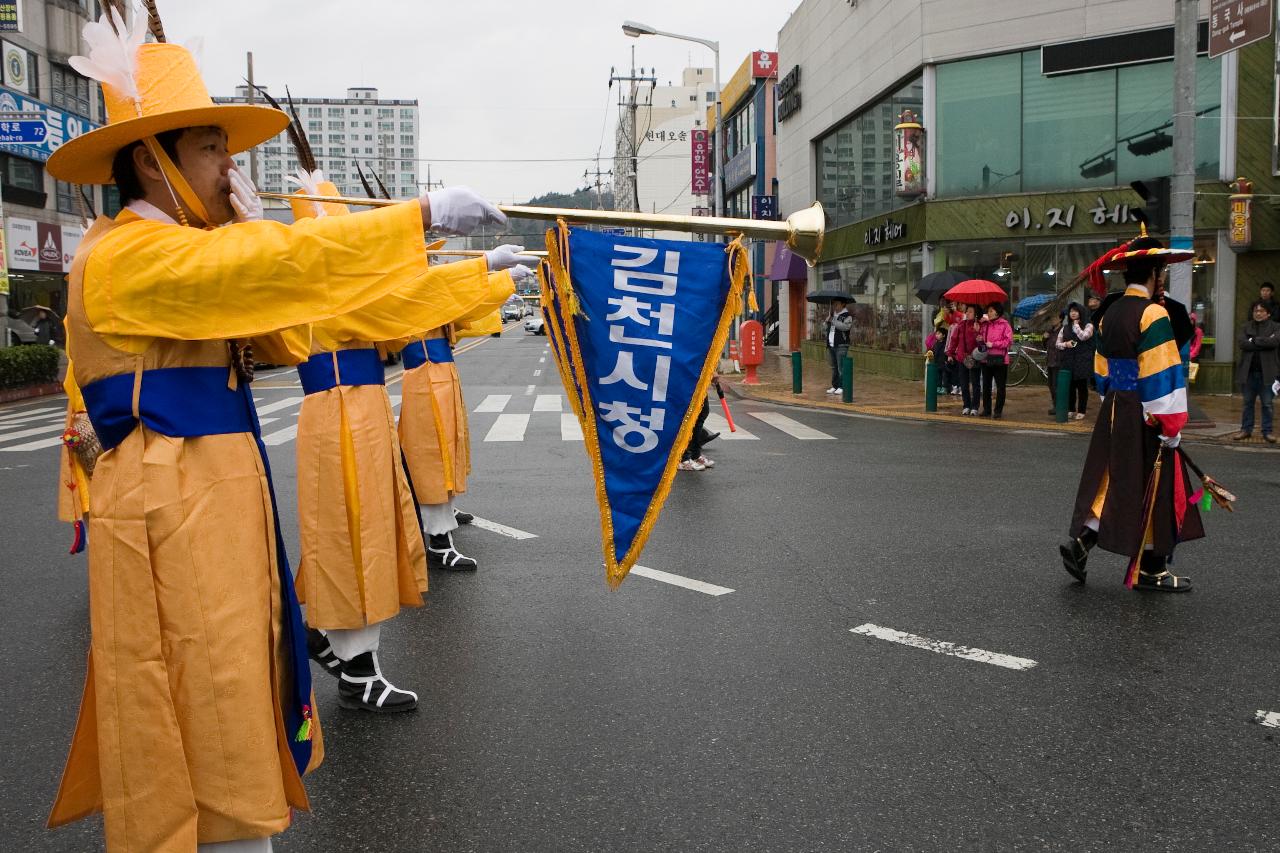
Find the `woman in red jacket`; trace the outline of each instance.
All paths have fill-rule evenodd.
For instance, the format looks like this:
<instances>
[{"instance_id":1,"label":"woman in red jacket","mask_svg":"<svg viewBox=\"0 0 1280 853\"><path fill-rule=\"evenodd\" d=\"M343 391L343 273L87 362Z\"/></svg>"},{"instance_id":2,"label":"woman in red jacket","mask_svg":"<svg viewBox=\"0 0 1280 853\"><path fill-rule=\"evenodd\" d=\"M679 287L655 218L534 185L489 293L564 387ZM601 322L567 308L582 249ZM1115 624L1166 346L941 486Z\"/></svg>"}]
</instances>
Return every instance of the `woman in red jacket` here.
<instances>
[{"instance_id":1,"label":"woman in red jacket","mask_svg":"<svg viewBox=\"0 0 1280 853\"><path fill-rule=\"evenodd\" d=\"M978 335L980 345L986 348L986 357L981 366L982 417L1001 418L1006 396L1006 386L1009 358L1009 350L1012 343L1012 328L1003 316L1004 310L1002 305L994 303L986 307L986 319L982 321ZM996 390L994 411L992 407L992 387L994 383Z\"/></svg>"},{"instance_id":2,"label":"woman in red jacket","mask_svg":"<svg viewBox=\"0 0 1280 853\"><path fill-rule=\"evenodd\" d=\"M980 386L980 372L977 365L972 362L971 357L978 340L979 323L975 306L966 306L964 313L957 322L948 338L946 355L948 363L952 364L958 377L963 401L962 415L977 415Z\"/></svg>"}]
</instances>

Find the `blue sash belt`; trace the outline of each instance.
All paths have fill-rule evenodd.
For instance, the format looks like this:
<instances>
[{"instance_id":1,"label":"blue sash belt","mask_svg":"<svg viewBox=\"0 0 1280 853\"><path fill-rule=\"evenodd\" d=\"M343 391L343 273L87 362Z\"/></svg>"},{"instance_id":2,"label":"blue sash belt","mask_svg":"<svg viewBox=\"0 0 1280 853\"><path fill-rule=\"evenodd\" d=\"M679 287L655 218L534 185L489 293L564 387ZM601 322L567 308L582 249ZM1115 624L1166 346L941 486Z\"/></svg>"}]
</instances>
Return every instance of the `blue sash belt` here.
<instances>
[{"instance_id":1,"label":"blue sash belt","mask_svg":"<svg viewBox=\"0 0 1280 853\"><path fill-rule=\"evenodd\" d=\"M331 353L322 353L311 356L306 362L299 364L297 368L304 392L308 395L328 390L338 386L379 385L385 384L383 364L377 350L365 348L341 350ZM335 372L335 356L338 367Z\"/></svg>"},{"instance_id":2,"label":"blue sash belt","mask_svg":"<svg viewBox=\"0 0 1280 853\"><path fill-rule=\"evenodd\" d=\"M1108 367L1107 386L1108 390L1123 391L1136 391L1138 387L1138 363L1136 359L1108 358Z\"/></svg>"},{"instance_id":3,"label":"blue sash belt","mask_svg":"<svg viewBox=\"0 0 1280 853\"><path fill-rule=\"evenodd\" d=\"M413 342L402 350L403 365L406 370L414 369L426 363L449 363L454 361L452 350L446 338L432 338Z\"/></svg>"},{"instance_id":4,"label":"blue sash belt","mask_svg":"<svg viewBox=\"0 0 1280 853\"><path fill-rule=\"evenodd\" d=\"M311 759L311 677L305 633L279 519L270 467L249 384L241 381L235 391L228 389L228 367L157 368L142 372L138 403L139 419L132 416L134 374L122 374L91 382L81 389L88 413L105 451L120 445L140 422L159 434L175 437L194 437L219 434L251 433L256 441L266 474L272 502L277 561L283 609L283 641L289 656L292 696L284 696L282 712L292 755L299 774L304 772Z\"/></svg>"}]
</instances>

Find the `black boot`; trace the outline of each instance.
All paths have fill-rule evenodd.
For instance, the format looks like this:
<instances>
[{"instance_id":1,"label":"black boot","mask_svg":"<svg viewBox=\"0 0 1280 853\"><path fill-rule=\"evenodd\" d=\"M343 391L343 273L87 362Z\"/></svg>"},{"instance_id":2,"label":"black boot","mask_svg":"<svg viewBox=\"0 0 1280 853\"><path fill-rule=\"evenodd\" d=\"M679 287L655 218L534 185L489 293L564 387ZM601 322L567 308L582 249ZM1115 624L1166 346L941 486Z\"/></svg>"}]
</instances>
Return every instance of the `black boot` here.
<instances>
[{"instance_id":1,"label":"black boot","mask_svg":"<svg viewBox=\"0 0 1280 853\"><path fill-rule=\"evenodd\" d=\"M427 551L428 568L464 572L477 570L478 564L476 560L465 556L456 549L450 533L429 536Z\"/></svg>"},{"instance_id":2,"label":"black boot","mask_svg":"<svg viewBox=\"0 0 1280 853\"><path fill-rule=\"evenodd\" d=\"M700 447L713 441L720 436L720 432L707 430L704 426L700 428L698 443Z\"/></svg>"},{"instance_id":3,"label":"black boot","mask_svg":"<svg viewBox=\"0 0 1280 853\"><path fill-rule=\"evenodd\" d=\"M454 509L454 517L457 524L462 525L470 525L474 520L474 515L470 513Z\"/></svg>"},{"instance_id":4,"label":"black boot","mask_svg":"<svg viewBox=\"0 0 1280 853\"><path fill-rule=\"evenodd\" d=\"M376 652L366 652L342 664L338 691L341 708L355 710L363 710L378 713L394 713L411 711L417 708L417 697L415 693L397 688L388 682L381 673Z\"/></svg>"},{"instance_id":5,"label":"black boot","mask_svg":"<svg viewBox=\"0 0 1280 853\"><path fill-rule=\"evenodd\" d=\"M1096 545L1098 537L1097 531L1086 527L1080 535L1061 545L1059 550L1062 557L1064 569L1082 584L1086 582L1087 571L1086 567L1089 551Z\"/></svg>"},{"instance_id":6,"label":"black boot","mask_svg":"<svg viewBox=\"0 0 1280 853\"><path fill-rule=\"evenodd\" d=\"M1174 575L1168 569L1168 558L1150 551L1144 551L1140 562L1138 579L1135 589L1150 591L1180 593L1192 591L1191 578Z\"/></svg>"},{"instance_id":7,"label":"black boot","mask_svg":"<svg viewBox=\"0 0 1280 853\"><path fill-rule=\"evenodd\" d=\"M341 672L342 661L336 656L328 639L321 631L313 628L307 628L307 643L309 658L321 666L323 670L336 678L340 676Z\"/></svg>"}]
</instances>

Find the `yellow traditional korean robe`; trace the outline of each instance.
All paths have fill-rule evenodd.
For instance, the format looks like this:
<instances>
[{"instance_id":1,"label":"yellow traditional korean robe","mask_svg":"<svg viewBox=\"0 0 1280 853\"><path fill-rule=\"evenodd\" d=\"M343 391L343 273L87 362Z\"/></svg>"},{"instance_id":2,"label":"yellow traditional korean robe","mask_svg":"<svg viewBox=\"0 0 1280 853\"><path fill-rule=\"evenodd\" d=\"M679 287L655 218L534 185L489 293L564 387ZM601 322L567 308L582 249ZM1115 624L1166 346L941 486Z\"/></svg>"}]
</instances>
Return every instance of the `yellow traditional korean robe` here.
<instances>
[{"instance_id":1,"label":"yellow traditional korean robe","mask_svg":"<svg viewBox=\"0 0 1280 853\"><path fill-rule=\"evenodd\" d=\"M353 629L390 619L404 606L420 606L427 587L425 548L405 470L390 401L384 385L340 385L305 397L299 414L297 439L298 511L302 552L297 587L299 599L307 604L306 624L319 629ZM374 347L365 341L395 338L420 331L421 315L385 303L404 300L402 292L350 314L313 326L313 354ZM484 259L470 261L434 266L425 284L440 295L436 321L464 316L491 297Z\"/></svg>"},{"instance_id":2,"label":"yellow traditional korean robe","mask_svg":"<svg viewBox=\"0 0 1280 853\"><path fill-rule=\"evenodd\" d=\"M454 495L464 493L471 466L467 413L455 362L427 363L404 372L402 380L402 399L399 423L399 434L418 502L422 504L444 504ZM448 327L434 329L416 339L448 338L451 344L457 339L459 329L468 330L472 324L485 324L514 291L514 283L508 272L491 274L489 298Z\"/></svg>"},{"instance_id":3,"label":"yellow traditional korean robe","mask_svg":"<svg viewBox=\"0 0 1280 853\"><path fill-rule=\"evenodd\" d=\"M271 503L262 459L252 435L241 433L175 439L139 425L119 445L101 455L94 474L89 556L91 647L82 706L59 793L48 822L53 827L102 810L109 852L194 851L195 844L272 835L289 826L290 807L309 808L290 750L279 707L287 656L280 641L282 617ZM164 367L226 367L233 382L225 339L258 339L306 357L309 334L273 334L346 314L427 275L419 208L411 202L356 216L311 221L291 226L262 221L206 231L142 219L130 211L95 224L78 248L69 279L68 348L80 388L98 379ZM324 757L317 720L313 720L312 768Z\"/></svg>"}]
</instances>

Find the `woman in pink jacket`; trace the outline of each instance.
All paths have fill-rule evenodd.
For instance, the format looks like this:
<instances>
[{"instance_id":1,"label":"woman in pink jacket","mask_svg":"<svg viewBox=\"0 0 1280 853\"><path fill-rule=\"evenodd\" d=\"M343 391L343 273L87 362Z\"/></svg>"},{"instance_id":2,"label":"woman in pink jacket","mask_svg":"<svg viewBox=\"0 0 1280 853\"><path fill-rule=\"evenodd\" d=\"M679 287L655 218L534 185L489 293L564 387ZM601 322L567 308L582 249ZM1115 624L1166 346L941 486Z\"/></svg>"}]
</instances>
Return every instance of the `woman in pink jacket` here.
<instances>
[{"instance_id":1,"label":"woman in pink jacket","mask_svg":"<svg viewBox=\"0 0 1280 853\"><path fill-rule=\"evenodd\" d=\"M948 338L947 347L947 361L952 365L959 379L963 403L962 415L977 415L980 390L980 369L975 363L972 368L966 365L966 359L971 356L977 344L979 325L976 306L968 305L961 318L954 326Z\"/></svg>"},{"instance_id":2,"label":"woman in pink jacket","mask_svg":"<svg viewBox=\"0 0 1280 853\"><path fill-rule=\"evenodd\" d=\"M986 319L982 322L979 332L979 343L986 346L987 356L981 368L982 417L1001 418L1006 396L1006 386L1010 349L1012 342L1012 328L1003 316L1004 310L1002 305L994 303L986 307ZM996 386L995 408L992 408L992 383Z\"/></svg>"}]
</instances>

